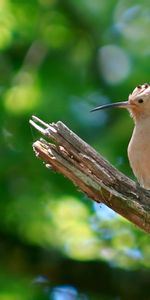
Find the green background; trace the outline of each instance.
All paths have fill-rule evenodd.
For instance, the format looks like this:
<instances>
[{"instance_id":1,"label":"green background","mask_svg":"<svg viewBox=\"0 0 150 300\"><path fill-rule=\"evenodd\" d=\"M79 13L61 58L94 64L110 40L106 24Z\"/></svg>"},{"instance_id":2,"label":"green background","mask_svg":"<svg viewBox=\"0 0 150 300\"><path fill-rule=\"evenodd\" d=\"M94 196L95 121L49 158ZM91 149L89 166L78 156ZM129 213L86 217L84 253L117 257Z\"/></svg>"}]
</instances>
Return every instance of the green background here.
<instances>
[{"instance_id":1,"label":"green background","mask_svg":"<svg viewBox=\"0 0 150 300\"><path fill-rule=\"evenodd\" d=\"M48 122L62 121L71 129L103 155L116 167L131 178L134 178L127 159L127 147L133 127L133 122L126 111L120 110L90 113L90 109L98 105L115 101L127 100L128 96L137 85L149 81L150 63L150 44L149 40L150 14L149 1L120 0L116 1L88 0L34 0L23 1L0 0L0 85L1 155L0 174L1 178L0 197L0 300L34 299L73 300L138 299L150 299L150 255L149 236L104 206L96 204L81 193L64 177L46 169L42 162L35 157L32 150L32 143L40 136L29 124L29 120L33 114Z\"/></svg>"}]
</instances>

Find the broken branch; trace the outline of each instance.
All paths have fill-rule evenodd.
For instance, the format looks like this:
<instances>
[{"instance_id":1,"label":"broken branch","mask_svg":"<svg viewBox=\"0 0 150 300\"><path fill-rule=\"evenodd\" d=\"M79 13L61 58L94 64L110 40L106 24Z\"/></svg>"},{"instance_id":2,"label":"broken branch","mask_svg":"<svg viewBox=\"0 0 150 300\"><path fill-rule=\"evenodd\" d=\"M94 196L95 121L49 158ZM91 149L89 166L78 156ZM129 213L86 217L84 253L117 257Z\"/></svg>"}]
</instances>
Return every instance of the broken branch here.
<instances>
[{"instance_id":1,"label":"broken branch","mask_svg":"<svg viewBox=\"0 0 150 300\"><path fill-rule=\"evenodd\" d=\"M36 156L43 160L47 167L51 168L69 178L82 192L86 193L88 197L99 203L103 203L142 229L149 233L150 233L150 197L149 192L141 188L137 190L135 182L124 175L115 168L108 162L89 145L67 127L66 125L59 121L55 123L48 124L38 118L33 116L29 123L43 135L47 138L47 140L41 139L34 142L33 146Z\"/></svg>"}]
</instances>

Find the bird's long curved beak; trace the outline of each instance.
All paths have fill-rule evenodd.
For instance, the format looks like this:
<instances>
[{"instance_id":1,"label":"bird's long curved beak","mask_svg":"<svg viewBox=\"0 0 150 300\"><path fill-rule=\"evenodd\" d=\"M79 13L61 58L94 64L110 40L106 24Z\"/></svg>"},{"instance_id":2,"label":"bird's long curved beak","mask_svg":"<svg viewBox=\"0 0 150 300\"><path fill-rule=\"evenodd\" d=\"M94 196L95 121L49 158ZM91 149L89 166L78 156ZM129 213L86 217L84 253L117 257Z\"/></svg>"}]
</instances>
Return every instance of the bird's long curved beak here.
<instances>
[{"instance_id":1,"label":"bird's long curved beak","mask_svg":"<svg viewBox=\"0 0 150 300\"><path fill-rule=\"evenodd\" d=\"M100 110L114 107L123 108L129 108L129 102L127 101L122 101L124 102L119 102L107 104L99 106L91 110L91 112L97 111Z\"/></svg>"}]
</instances>

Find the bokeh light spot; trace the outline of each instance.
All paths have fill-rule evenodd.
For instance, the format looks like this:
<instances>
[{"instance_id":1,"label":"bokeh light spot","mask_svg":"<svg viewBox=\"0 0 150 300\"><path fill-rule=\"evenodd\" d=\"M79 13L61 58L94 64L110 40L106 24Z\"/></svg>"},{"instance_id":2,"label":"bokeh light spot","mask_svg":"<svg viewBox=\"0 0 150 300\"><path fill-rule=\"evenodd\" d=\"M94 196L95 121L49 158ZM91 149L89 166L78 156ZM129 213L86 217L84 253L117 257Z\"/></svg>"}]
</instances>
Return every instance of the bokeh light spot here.
<instances>
[{"instance_id":1,"label":"bokeh light spot","mask_svg":"<svg viewBox=\"0 0 150 300\"><path fill-rule=\"evenodd\" d=\"M40 99L40 93L39 86L34 77L28 74L26 75L28 76L23 76L24 80L19 81L19 83L11 87L6 93L4 97L4 103L6 110L7 110L12 113L18 114L23 113L30 111L35 108L38 104Z\"/></svg>"},{"instance_id":2,"label":"bokeh light spot","mask_svg":"<svg viewBox=\"0 0 150 300\"><path fill-rule=\"evenodd\" d=\"M9 2L7 1L1 0L0 3L0 49L6 48L9 45L12 40L13 33L14 27L15 21L14 23L14 18L10 10L9 6Z\"/></svg>"},{"instance_id":3,"label":"bokeh light spot","mask_svg":"<svg viewBox=\"0 0 150 300\"><path fill-rule=\"evenodd\" d=\"M114 85L117 84L126 79L129 74L131 66L130 65L130 61L128 56L124 49L120 48L119 46L113 45L107 45L100 48L99 53L98 59L99 61L99 68L105 81L106 81L110 84Z\"/></svg>"}]
</instances>

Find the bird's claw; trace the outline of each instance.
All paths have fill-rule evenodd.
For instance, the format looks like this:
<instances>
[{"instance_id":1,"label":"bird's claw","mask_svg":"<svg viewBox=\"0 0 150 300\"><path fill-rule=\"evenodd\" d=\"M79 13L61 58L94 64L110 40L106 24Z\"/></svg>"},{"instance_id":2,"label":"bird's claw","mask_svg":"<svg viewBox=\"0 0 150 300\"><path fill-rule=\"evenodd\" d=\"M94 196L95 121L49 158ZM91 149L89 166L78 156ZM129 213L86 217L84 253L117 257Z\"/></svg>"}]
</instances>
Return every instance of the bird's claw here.
<instances>
[{"instance_id":1,"label":"bird's claw","mask_svg":"<svg viewBox=\"0 0 150 300\"><path fill-rule=\"evenodd\" d=\"M145 196L149 197L150 199L150 190L148 190L140 186L140 185L137 181L136 186L138 192L138 196L140 199L144 197Z\"/></svg>"}]
</instances>

